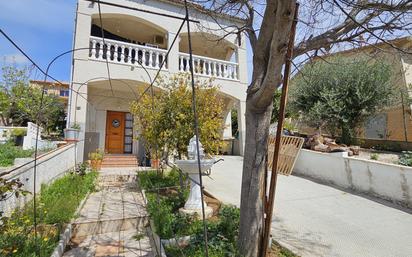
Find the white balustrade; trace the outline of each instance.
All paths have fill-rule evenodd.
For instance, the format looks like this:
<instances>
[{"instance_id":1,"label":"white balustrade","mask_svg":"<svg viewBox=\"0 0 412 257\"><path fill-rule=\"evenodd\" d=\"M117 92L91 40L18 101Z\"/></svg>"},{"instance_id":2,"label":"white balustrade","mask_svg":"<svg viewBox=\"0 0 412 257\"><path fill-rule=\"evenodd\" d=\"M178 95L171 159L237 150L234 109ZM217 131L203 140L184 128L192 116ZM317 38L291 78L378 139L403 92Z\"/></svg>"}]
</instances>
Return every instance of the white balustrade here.
<instances>
[{"instance_id":1,"label":"white balustrade","mask_svg":"<svg viewBox=\"0 0 412 257\"><path fill-rule=\"evenodd\" d=\"M91 47L89 55L91 59L102 60L107 60L111 62L118 63L122 63L130 65L138 66L142 66L155 69L159 68L161 63L166 59L167 50L144 46L142 45L132 44L114 40L109 39L105 39L103 44L103 38L96 37L90 36ZM163 65L162 69L167 69L167 60Z\"/></svg>"},{"instance_id":2,"label":"white balustrade","mask_svg":"<svg viewBox=\"0 0 412 257\"><path fill-rule=\"evenodd\" d=\"M124 64L128 65L139 66L156 69L160 68L161 64L166 60L161 69L168 69L168 62L166 56L167 50L135 44L127 43L109 39L105 39L103 44L103 38L90 36L90 47L89 58L103 61L107 60L111 62ZM195 55L193 55L193 68L196 75L235 80L239 80L238 63L232 62ZM189 54L183 53L179 53L178 67L179 71L190 71L189 58Z\"/></svg>"}]
</instances>

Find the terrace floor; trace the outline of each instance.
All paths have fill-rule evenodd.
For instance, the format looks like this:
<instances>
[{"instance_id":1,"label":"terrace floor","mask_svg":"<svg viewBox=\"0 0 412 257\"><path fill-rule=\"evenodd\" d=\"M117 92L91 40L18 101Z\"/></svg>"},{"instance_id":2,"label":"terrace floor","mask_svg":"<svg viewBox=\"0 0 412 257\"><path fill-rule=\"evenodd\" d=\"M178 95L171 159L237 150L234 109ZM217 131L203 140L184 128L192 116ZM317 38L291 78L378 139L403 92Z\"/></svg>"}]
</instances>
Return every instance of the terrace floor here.
<instances>
[{"instance_id":1,"label":"terrace floor","mask_svg":"<svg viewBox=\"0 0 412 257\"><path fill-rule=\"evenodd\" d=\"M276 194L274 215L272 219L272 237L281 244L300 256L355 257L410 257L412 252L412 210L402 208L384 201L343 191L296 176L279 176ZM240 195L243 159L237 156L222 156L226 161L217 163L212 169L212 175L203 179L206 190L225 203L240 205Z\"/></svg>"}]
</instances>

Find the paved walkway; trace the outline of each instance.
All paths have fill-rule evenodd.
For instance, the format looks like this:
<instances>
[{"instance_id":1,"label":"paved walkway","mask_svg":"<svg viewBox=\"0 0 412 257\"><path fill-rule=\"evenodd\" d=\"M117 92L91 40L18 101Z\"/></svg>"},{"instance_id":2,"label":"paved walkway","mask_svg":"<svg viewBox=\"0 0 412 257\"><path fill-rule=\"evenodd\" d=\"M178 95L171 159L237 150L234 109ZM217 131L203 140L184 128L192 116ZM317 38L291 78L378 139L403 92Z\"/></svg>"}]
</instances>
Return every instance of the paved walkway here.
<instances>
[{"instance_id":1,"label":"paved walkway","mask_svg":"<svg viewBox=\"0 0 412 257\"><path fill-rule=\"evenodd\" d=\"M71 249L64 254L64 257L101 257L105 256L128 257L153 257L150 241L146 234L146 227L148 220L142 195L137 192L135 177L137 168L127 169L128 168L116 169L104 169L100 172L98 180L99 190L91 194L86 201L78 217L73 225L73 236L70 243Z\"/></svg>"},{"instance_id":2,"label":"paved walkway","mask_svg":"<svg viewBox=\"0 0 412 257\"><path fill-rule=\"evenodd\" d=\"M302 178L294 176L285 177L281 175L278 180L278 186L275 204L275 214L273 218L272 229L273 238L300 256L372 257L412 257L412 210L402 210L356 195L352 194ZM243 157L225 156L225 161L217 163L212 169L211 178L204 178L204 183L207 190L224 202L239 205L242 168Z\"/></svg>"}]
</instances>

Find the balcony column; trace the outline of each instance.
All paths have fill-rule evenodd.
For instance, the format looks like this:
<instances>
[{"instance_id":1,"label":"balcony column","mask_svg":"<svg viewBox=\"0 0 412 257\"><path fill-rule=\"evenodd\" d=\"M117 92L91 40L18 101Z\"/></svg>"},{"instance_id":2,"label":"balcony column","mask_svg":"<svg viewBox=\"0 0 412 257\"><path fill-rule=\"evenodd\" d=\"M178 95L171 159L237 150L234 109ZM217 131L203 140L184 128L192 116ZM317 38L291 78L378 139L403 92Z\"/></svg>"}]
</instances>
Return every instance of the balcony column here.
<instances>
[{"instance_id":1,"label":"balcony column","mask_svg":"<svg viewBox=\"0 0 412 257\"><path fill-rule=\"evenodd\" d=\"M167 64L166 66L171 73L178 73L179 71L179 50L180 36L177 37L179 37L176 41L174 45L171 47L173 40L176 35L176 33L170 32L169 31L167 36L168 44L168 49L171 48L171 50L167 59Z\"/></svg>"},{"instance_id":2,"label":"balcony column","mask_svg":"<svg viewBox=\"0 0 412 257\"><path fill-rule=\"evenodd\" d=\"M239 100L237 104L237 110L238 128L239 137L238 135L239 148L239 153L242 157L244 154L245 141L246 127L245 117L246 107L246 102L241 100Z\"/></svg>"},{"instance_id":3,"label":"balcony column","mask_svg":"<svg viewBox=\"0 0 412 257\"><path fill-rule=\"evenodd\" d=\"M236 50L236 57L238 65L238 69L237 74L239 80L243 83L248 83L247 63L246 43L245 39L246 37L243 33L242 36L242 43Z\"/></svg>"}]
</instances>

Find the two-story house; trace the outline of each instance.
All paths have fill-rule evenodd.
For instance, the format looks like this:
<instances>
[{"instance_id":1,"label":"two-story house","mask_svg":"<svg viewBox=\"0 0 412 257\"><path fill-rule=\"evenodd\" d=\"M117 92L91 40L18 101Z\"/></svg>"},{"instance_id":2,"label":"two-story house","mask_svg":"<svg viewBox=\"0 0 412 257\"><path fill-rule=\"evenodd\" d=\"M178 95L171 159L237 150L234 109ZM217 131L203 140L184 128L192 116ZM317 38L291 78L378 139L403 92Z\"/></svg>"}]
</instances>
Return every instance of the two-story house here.
<instances>
[{"instance_id":1,"label":"two-story house","mask_svg":"<svg viewBox=\"0 0 412 257\"><path fill-rule=\"evenodd\" d=\"M160 72L161 76L187 71L189 67L188 35L186 24L178 35L177 32L185 15L184 2L179 0L120 0L100 1L100 14L97 1L78 0L75 27L73 60L72 65L71 92L69 104L68 127L77 122L81 127L79 147L79 160L97 148L105 149L108 153L137 154L142 147L136 139L134 141L133 118L129 111L130 102L139 98L139 92L148 87L155 76L162 61L166 61ZM242 26L244 20L226 15L217 15L211 18L207 11L194 4L190 4L189 8L191 19L198 22L191 22L191 33L195 72L196 76L201 79L214 78L214 83L220 87L221 97L225 100L226 112L225 128L222 132L224 138L231 138L231 109L237 109L239 136L237 148L242 156L244 145L245 123L244 119L247 83L246 38L241 34L229 34L221 28L236 28ZM112 128L123 123L121 132ZM172 46L174 37L178 38ZM167 50L171 52L166 58ZM102 35L102 28L104 32L104 41Z\"/></svg>"}]
</instances>

